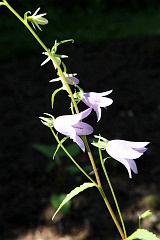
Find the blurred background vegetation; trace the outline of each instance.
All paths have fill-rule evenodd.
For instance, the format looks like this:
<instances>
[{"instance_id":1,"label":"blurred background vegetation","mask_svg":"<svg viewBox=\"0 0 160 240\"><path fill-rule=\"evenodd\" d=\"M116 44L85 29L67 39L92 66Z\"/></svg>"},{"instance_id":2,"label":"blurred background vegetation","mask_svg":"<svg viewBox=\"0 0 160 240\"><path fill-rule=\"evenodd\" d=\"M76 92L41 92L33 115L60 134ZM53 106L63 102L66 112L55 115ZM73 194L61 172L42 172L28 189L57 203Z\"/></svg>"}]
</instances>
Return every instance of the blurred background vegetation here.
<instances>
[{"instance_id":1,"label":"blurred background vegetation","mask_svg":"<svg viewBox=\"0 0 160 240\"><path fill-rule=\"evenodd\" d=\"M66 1L64 0L24 1L18 0L13 2L9 0L9 2L18 12L22 17L25 11L31 11L32 13L39 7L41 7L41 13L47 12L47 18L50 24L46 26L42 26L42 32L37 31L39 35L49 48L53 46L55 39L62 40L72 38L74 39L76 44L84 45L85 44L100 43L108 39L133 38L155 35L159 35L160 31L160 1L156 0L79 0L70 0ZM33 38L28 32L8 10L1 6L0 11L0 59L4 59L11 58L18 54L22 55L22 53L29 53L41 49ZM7 46L12 46L12 51L6 51Z\"/></svg>"}]
</instances>

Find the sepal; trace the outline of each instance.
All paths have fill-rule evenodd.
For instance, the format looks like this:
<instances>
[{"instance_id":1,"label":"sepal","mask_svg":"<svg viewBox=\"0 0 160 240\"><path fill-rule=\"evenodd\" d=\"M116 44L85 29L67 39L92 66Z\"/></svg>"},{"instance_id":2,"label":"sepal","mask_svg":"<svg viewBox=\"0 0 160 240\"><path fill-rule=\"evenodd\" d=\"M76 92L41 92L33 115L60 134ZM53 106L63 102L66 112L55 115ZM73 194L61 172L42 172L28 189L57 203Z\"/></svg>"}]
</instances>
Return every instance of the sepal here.
<instances>
[{"instance_id":1,"label":"sepal","mask_svg":"<svg viewBox=\"0 0 160 240\"><path fill-rule=\"evenodd\" d=\"M45 113L43 114L50 116L50 118L42 117L38 117L40 118L42 123L46 126L49 127L53 127L53 124L54 118L51 114Z\"/></svg>"}]
</instances>

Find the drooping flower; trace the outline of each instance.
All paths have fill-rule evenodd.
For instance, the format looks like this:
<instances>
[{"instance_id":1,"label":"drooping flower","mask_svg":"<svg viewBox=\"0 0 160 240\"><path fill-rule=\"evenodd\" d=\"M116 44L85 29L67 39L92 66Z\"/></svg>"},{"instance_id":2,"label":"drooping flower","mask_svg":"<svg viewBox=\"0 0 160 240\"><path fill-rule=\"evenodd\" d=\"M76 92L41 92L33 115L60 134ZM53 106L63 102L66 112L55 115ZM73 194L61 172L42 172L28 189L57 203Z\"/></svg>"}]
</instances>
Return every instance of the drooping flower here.
<instances>
[{"instance_id":1,"label":"drooping flower","mask_svg":"<svg viewBox=\"0 0 160 240\"><path fill-rule=\"evenodd\" d=\"M136 159L143 155L143 153L147 150L146 146L150 143L148 142L137 142L122 140L112 140L107 142L106 143L106 150L109 155L116 160L122 163L127 169L129 174L129 178L132 178L131 169L136 175L138 172L137 167L135 161L132 159Z\"/></svg>"},{"instance_id":2,"label":"drooping flower","mask_svg":"<svg viewBox=\"0 0 160 240\"><path fill-rule=\"evenodd\" d=\"M78 136L84 135L88 135L92 133L93 131L93 130L92 126L86 123L81 121L81 120L85 118L89 115L92 110L92 108L88 108L88 109L77 114L73 115L65 115L57 117L53 122L53 125L56 130L60 133L69 137L76 143L77 143L82 150L83 151L85 151L85 147L84 143L80 137Z\"/></svg>"},{"instance_id":3,"label":"drooping flower","mask_svg":"<svg viewBox=\"0 0 160 240\"><path fill-rule=\"evenodd\" d=\"M48 24L48 20L47 19L43 17L44 15L45 17L46 13L40 14L37 15L37 14L40 9L39 7L34 13L33 15L29 16L27 16L28 13L32 14L31 13L29 10L26 14L27 18L27 20L31 22L34 28L36 29L36 26L40 31L41 29L39 25L44 25Z\"/></svg>"},{"instance_id":4,"label":"drooping flower","mask_svg":"<svg viewBox=\"0 0 160 240\"><path fill-rule=\"evenodd\" d=\"M111 93L112 91L111 89L110 91L102 92L103 93L89 92L83 93L82 101L89 107L93 108L97 115L97 123L100 120L101 116L101 107L107 108L106 107L112 104L113 100L109 98L105 97L107 95Z\"/></svg>"}]
</instances>

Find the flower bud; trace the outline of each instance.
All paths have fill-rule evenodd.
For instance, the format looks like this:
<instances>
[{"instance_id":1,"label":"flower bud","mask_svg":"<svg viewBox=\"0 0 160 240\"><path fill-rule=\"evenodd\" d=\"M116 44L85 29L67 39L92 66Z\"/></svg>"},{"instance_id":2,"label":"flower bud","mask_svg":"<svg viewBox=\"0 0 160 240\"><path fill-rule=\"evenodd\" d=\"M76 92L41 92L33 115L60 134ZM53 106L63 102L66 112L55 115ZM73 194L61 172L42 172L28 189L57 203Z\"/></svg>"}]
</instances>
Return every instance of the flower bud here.
<instances>
[{"instance_id":1,"label":"flower bud","mask_svg":"<svg viewBox=\"0 0 160 240\"><path fill-rule=\"evenodd\" d=\"M149 210L145 211L143 214L139 215L140 220L141 219L145 219L148 218L152 216L152 212Z\"/></svg>"},{"instance_id":2,"label":"flower bud","mask_svg":"<svg viewBox=\"0 0 160 240\"><path fill-rule=\"evenodd\" d=\"M40 31L41 29L39 25L44 25L48 24L48 20L47 19L43 17L44 15L45 17L46 13L36 15L40 9L39 7L34 13L33 15L29 16L27 16L27 20L31 22L34 28L36 29L36 26ZM31 12L27 12L27 14L29 13Z\"/></svg>"}]
</instances>

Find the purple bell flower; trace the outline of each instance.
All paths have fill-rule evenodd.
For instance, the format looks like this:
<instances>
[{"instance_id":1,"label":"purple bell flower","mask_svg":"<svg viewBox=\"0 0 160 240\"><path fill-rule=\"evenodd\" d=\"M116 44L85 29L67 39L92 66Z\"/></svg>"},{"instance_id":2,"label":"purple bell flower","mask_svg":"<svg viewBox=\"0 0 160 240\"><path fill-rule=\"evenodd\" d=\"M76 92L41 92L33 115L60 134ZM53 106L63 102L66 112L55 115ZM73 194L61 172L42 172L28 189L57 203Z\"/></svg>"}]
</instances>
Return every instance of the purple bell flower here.
<instances>
[{"instance_id":1,"label":"purple bell flower","mask_svg":"<svg viewBox=\"0 0 160 240\"><path fill-rule=\"evenodd\" d=\"M100 120L101 116L101 107L104 107L105 108L113 103L113 100L109 98L105 97L103 97L111 93L112 91L111 89L110 91L102 92L103 93L89 92L83 93L83 96L82 101L89 107L93 108L97 115L97 123Z\"/></svg>"},{"instance_id":2,"label":"purple bell flower","mask_svg":"<svg viewBox=\"0 0 160 240\"><path fill-rule=\"evenodd\" d=\"M149 144L149 142L136 142L121 140L111 140L106 143L106 150L109 155L116 160L122 163L127 169L129 174L129 178L132 178L131 169L136 175L138 172L137 167L135 161L132 159L136 159L143 155L143 154L147 149L145 146Z\"/></svg>"},{"instance_id":3,"label":"purple bell flower","mask_svg":"<svg viewBox=\"0 0 160 240\"><path fill-rule=\"evenodd\" d=\"M80 137L78 136L81 135L88 135L92 133L93 131L93 130L92 126L86 123L81 121L81 120L85 118L91 113L92 109L93 108L88 108L88 109L77 114L71 115L65 115L57 117L53 122L53 125L56 130L60 133L69 137L76 143L77 143L82 150L83 151L85 151L85 147L84 143Z\"/></svg>"}]
</instances>

